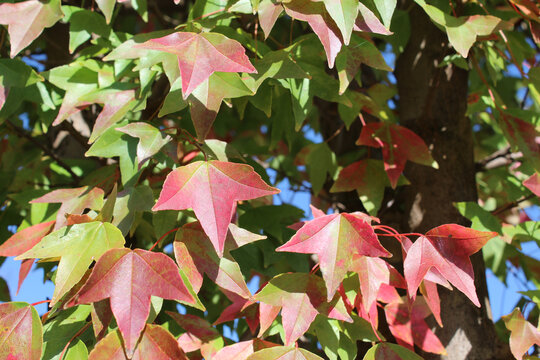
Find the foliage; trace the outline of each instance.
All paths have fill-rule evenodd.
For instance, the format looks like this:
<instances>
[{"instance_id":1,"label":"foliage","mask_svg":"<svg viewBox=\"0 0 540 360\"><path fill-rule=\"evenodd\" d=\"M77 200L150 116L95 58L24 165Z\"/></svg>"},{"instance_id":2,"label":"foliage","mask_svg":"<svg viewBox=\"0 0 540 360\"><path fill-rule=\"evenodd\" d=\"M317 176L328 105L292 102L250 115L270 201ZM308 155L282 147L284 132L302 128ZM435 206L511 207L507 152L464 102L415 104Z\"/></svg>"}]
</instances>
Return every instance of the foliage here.
<instances>
[{"instance_id":1,"label":"foliage","mask_svg":"<svg viewBox=\"0 0 540 360\"><path fill-rule=\"evenodd\" d=\"M445 354L445 348L426 320L431 316L443 327L438 285L461 292L480 308L470 256L482 249L487 266L504 282L508 270L522 270L536 287L525 293L515 310L495 325L517 359L521 359L532 345L540 345L540 333L537 328L539 261L521 251L522 243L540 240L537 223L528 220L520 208L538 203L540 163L539 156L540 71L537 66L540 37L540 9L529 0L452 1L338 0L122 1L0 0L0 198L0 255L22 259L19 288L36 260L56 286L48 310L40 319L33 305L8 301L0 305L0 356L4 359L322 359L420 359L419 353ZM448 53L437 65L444 69L461 68L469 72L468 114L474 131L479 202L455 203L456 209L472 222L471 229L457 224L442 224L424 233L402 233L378 220L408 183L406 168L410 162L438 169L425 140L401 122L391 59L403 53L411 31L410 12L421 9L449 39ZM284 204L280 190L286 180L293 192L311 192L313 220L294 204ZM338 151L331 142L344 134L353 134L356 144L351 151ZM341 192L361 200L362 209L345 209L338 200ZM321 119L330 108L338 130L328 134ZM18 231L11 235L7 227L15 225Z\"/></svg>"}]
</instances>

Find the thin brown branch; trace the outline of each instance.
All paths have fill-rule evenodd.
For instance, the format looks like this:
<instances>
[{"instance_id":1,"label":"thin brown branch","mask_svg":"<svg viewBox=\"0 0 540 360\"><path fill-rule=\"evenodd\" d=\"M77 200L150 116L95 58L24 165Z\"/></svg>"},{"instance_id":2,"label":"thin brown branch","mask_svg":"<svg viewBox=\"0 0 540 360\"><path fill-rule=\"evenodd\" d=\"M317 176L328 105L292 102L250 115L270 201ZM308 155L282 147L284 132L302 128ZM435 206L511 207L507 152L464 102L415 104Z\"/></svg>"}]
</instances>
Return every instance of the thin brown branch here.
<instances>
[{"instance_id":1,"label":"thin brown branch","mask_svg":"<svg viewBox=\"0 0 540 360\"><path fill-rule=\"evenodd\" d=\"M492 215L497 215L509 210L517 206L521 203L531 199L535 197L537 195L530 193L532 194L530 194L515 201L510 202L506 204L505 204L491 212Z\"/></svg>"}]
</instances>

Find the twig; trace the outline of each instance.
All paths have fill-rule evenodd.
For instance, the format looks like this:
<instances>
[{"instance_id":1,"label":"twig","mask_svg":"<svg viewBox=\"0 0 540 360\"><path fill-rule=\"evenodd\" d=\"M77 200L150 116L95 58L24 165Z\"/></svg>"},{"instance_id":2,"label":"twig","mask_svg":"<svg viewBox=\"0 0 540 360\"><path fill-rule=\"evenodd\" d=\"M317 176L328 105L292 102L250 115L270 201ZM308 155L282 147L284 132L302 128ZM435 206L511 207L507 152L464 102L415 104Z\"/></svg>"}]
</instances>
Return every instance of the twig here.
<instances>
[{"instance_id":1,"label":"twig","mask_svg":"<svg viewBox=\"0 0 540 360\"><path fill-rule=\"evenodd\" d=\"M177 228L172 229L168 231L159 238L153 245L149 250L150 251L152 251L157 245L158 244L168 235L173 232L179 230L178 226Z\"/></svg>"},{"instance_id":2,"label":"twig","mask_svg":"<svg viewBox=\"0 0 540 360\"><path fill-rule=\"evenodd\" d=\"M40 143L24 130L18 127L14 124L8 119L6 119L5 122L7 124L17 133L21 136L25 138L40 148L63 168L68 172L77 184L81 180L79 176L73 172L71 168L62 160L55 154L49 149Z\"/></svg>"},{"instance_id":3,"label":"twig","mask_svg":"<svg viewBox=\"0 0 540 360\"><path fill-rule=\"evenodd\" d=\"M63 359L66 352L72 341L79 336L85 331L89 328L88 327L93 323L89 322L78 331L68 342L65 346L59 358L59 360L61 360Z\"/></svg>"},{"instance_id":4,"label":"twig","mask_svg":"<svg viewBox=\"0 0 540 360\"><path fill-rule=\"evenodd\" d=\"M517 206L521 203L525 201L529 200L535 197L536 195L532 193L515 201L513 201L503 205L500 207L496 209L491 212L492 215L496 215L500 214Z\"/></svg>"}]
</instances>

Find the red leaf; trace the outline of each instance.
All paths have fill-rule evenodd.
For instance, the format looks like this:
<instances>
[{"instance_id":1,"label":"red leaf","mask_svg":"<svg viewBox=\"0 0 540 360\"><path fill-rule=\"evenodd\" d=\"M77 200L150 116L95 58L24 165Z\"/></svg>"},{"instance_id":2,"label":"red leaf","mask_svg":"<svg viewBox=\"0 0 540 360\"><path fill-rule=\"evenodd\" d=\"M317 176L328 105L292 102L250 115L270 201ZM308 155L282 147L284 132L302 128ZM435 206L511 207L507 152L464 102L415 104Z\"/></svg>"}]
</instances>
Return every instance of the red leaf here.
<instances>
[{"instance_id":1,"label":"red leaf","mask_svg":"<svg viewBox=\"0 0 540 360\"><path fill-rule=\"evenodd\" d=\"M43 339L41 322L38 314L34 307L22 302L0 303L0 358L5 359L28 360L37 360L41 359L42 345Z\"/></svg>"},{"instance_id":2,"label":"red leaf","mask_svg":"<svg viewBox=\"0 0 540 360\"><path fill-rule=\"evenodd\" d=\"M50 233L55 223L55 220L38 224L31 226L19 231L12 236L0 246L0 256L17 256L29 250L42 240L41 239L49 233Z\"/></svg>"},{"instance_id":3,"label":"red leaf","mask_svg":"<svg viewBox=\"0 0 540 360\"><path fill-rule=\"evenodd\" d=\"M58 211L56 219L55 230L67 225L66 214L81 214L86 208L95 209L101 209L102 206L104 193L102 189L98 188L94 188L90 189L87 185L79 188L54 190L34 200L30 201L30 203L63 203Z\"/></svg>"},{"instance_id":4,"label":"red leaf","mask_svg":"<svg viewBox=\"0 0 540 360\"><path fill-rule=\"evenodd\" d=\"M182 91L184 99L199 85L209 78L211 74L217 71L222 72L241 72L254 73L256 71L245 54L245 50L239 42L228 38L221 34L215 33L204 33L178 32L160 38L152 39L141 44L136 45L135 47L168 52L177 56L182 80Z\"/></svg>"},{"instance_id":5,"label":"red leaf","mask_svg":"<svg viewBox=\"0 0 540 360\"><path fill-rule=\"evenodd\" d=\"M0 84L0 110L2 109L3 105L4 105L9 93L9 87L5 86L4 86Z\"/></svg>"},{"instance_id":6,"label":"red leaf","mask_svg":"<svg viewBox=\"0 0 540 360\"><path fill-rule=\"evenodd\" d=\"M534 173L534 174L524 181L523 180L523 185L527 188L537 196L540 197L540 177L538 173Z\"/></svg>"},{"instance_id":7,"label":"red leaf","mask_svg":"<svg viewBox=\"0 0 540 360\"><path fill-rule=\"evenodd\" d=\"M371 226L367 221L367 215L359 213L341 213L321 216L306 223L287 243L276 249L276 251L283 251L312 254L317 254L319 258L320 268L328 290L328 300L332 299L337 289L348 271L352 269L354 255L379 256L391 256L381 245Z\"/></svg>"},{"instance_id":8,"label":"red leaf","mask_svg":"<svg viewBox=\"0 0 540 360\"><path fill-rule=\"evenodd\" d=\"M497 236L497 232L486 232L478 231L454 224L450 224L437 227L427 232L425 236L418 238L410 248L404 262L404 271L408 286L409 295L413 298L420 283L433 266L447 280L466 295L476 306L480 306L475 290L473 269L469 257L478 251L492 238Z\"/></svg>"},{"instance_id":9,"label":"red leaf","mask_svg":"<svg viewBox=\"0 0 540 360\"><path fill-rule=\"evenodd\" d=\"M142 334L140 342L137 345L132 357L127 357L124 350L120 333L116 331L110 333L98 343L89 356L88 360L100 360L104 359L113 360L146 360L150 359L155 360L188 360L185 354L179 346L175 338L165 329L158 325L147 324Z\"/></svg>"},{"instance_id":10,"label":"red leaf","mask_svg":"<svg viewBox=\"0 0 540 360\"><path fill-rule=\"evenodd\" d=\"M225 295L231 300L232 304L225 308L221 313L218 319L213 323L215 325L234 320L238 318L245 318L246 321L253 335L259 325L259 305L253 301L242 297L234 293L228 291L224 291Z\"/></svg>"},{"instance_id":11,"label":"red leaf","mask_svg":"<svg viewBox=\"0 0 540 360\"><path fill-rule=\"evenodd\" d=\"M420 137L410 130L402 126L384 122L368 123L363 127L359 138L356 143L358 145L364 145L378 148L382 148L382 152L386 171L390 180L392 186L394 189L397 185L399 177L402 173L407 160L421 164L431 166L436 164L432 158L426 145Z\"/></svg>"},{"instance_id":12,"label":"red leaf","mask_svg":"<svg viewBox=\"0 0 540 360\"><path fill-rule=\"evenodd\" d=\"M10 54L11 58L15 57L20 51L29 45L40 35L44 28L53 26L57 21L63 17L60 1L51 1L44 3L37 0L32 0L15 3L8 3L0 4L0 24L8 25L8 31L10 36L11 50Z\"/></svg>"},{"instance_id":13,"label":"red leaf","mask_svg":"<svg viewBox=\"0 0 540 360\"><path fill-rule=\"evenodd\" d=\"M18 284L16 293L17 295L19 291L22 284L31 270L35 260L33 259L26 259L21 261L21 263L19 271Z\"/></svg>"},{"instance_id":14,"label":"red leaf","mask_svg":"<svg viewBox=\"0 0 540 360\"><path fill-rule=\"evenodd\" d=\"M510 340L510 348L512 353L516 359L521 360L524 354L528 351L530 347L536 344L540 346L540 331L527 321L523 317L519 309L515 308L511 314L502 317L503 320L507 329L511 331Z\"/></svg>"},{"instance_id":15,"label":"red leaf","mask_svg":"<svg viewBox=\"0 0 540 360\"><path fill-rule=\"evenodd\" d=\"M204 232L199 222L195 222L184 225L177 233L174 243L174 251L176 260L181 270L183 270L192 285L195 292L198 293L202 285L204 273L215 283L222 288L240 295L245 298L250 298L251 294L247 287L242 273L239 266L236 262L227 252L221 258L217 255L210 240ZM246 239L241 237L250 234L253 241L266 238L262 236L250 233L230 223L229 229L234 228L233 232L238 234L241 242ZM227 249L236 248L235 240L233 234L230 230L227 234L226 243Z\"/></svg>"},{"instance_id":16,"label":"red leaf","mask_svg":"<svg viewBox=\"0 0 540 360\"><path fill-rule=\"evenodd\" d=\"M277 344L256 338L251 340L239 342L235 344L224 347L213 356L211 360L245 360L253 353L263 349L277 346L281 345Z\"/></svg>"},{"instance_id":17,"label":"red leaf","mask_svg":"<svg viewBox=\"0 0 540 360\"><path fill-rule=\"evenodd\" d=\"M310 0L296 0L282 3L288 15L295 19L307 22L319 38L325 50L329 67L333 68L335 59L341 48L343 43L340 31L328 12L327 11L323 2L318 2Z\"/></svg>"},{"instance_id":18,"label":"red leaf","mask_svg":"<svg viewBox=\"0 0 540 360\"><path fill-rule=\"evenodd\" d=\"M445 354L445 349L436 335L430 329L424 320L430 313L425 302L421 301L422 298L418 297L411 308L408 304L400 303L391 303L385 306L385 312L389 328L399 344L413 350L415 344L424 351L439 354Z\"/></svg>"},{"instance_id":19,"label":"red leaf","mask_svg":"<svg viewBox=\"0 0 540 360\"><path fill-rule=\"evenodd\" d=\"M323 280L317 276L312 274L298 273L286 273L274 277L259 293L255 295L255 299L273 307L281 307L282 322L285 334L285 345L292 344L307 331L317 315L320 314L343 321L352 322L350 317L340 296L336 294L331 301L327 302L325 297L326 291Z\"/></svg>"},{"instance_id":20,"label":"red leaf","mask_svg":"<svg viewBox=\"0 0 540 360\"><path fill-rule=\"evenodd\" d=\"M194 315L188 314L184 315L167 311L167 314L173 318L186 332L179 337L178 342L182 349L187 353L199 350L204 358L208 359L212 358L223 345L223 339L219 332L214 328L213 328L209 322L202 318Z\"/></svg>"},{"instance_id":21,"label":"red leaf","mask_svg":"<svg viewBox=\"0 0 540 360\"><path fill-rule=\"evenodd\" d=\"M355 25L353 28L356 31L361 31L368 32L385 35L389 35L394 34L384 26L371 10L361 3L359 3L359 11L360 13L356 20Z\"/></svg>"},{"instance_id":22,"label":"red leaf","mask_svg":"<svg viewBox=\"0 0 540 360\"><path fill-rule=\"evenodd\" d=\"M201 161L180 167L169 173L165 181L159 198L152 210L183 210L191 207L220 257L223 256L224 245L228 227L237 201L248 200L268 195L276 194L280 191L266 184L250 165L216 161L206 162Z\"/></svg>"},{"instance_id":23,"label":"red leaf","mask_svg":"<svg viewBox=\"0 0 540 360\"><path fill-rule=\"evenodd\" d=\"M283 8L280 3L275 3L271 0L261 0L259 4L258 10L258 14L259 22L264 33L266 39L269 35L276 21L282 12Z\"/></svg>"},{"instance_id":24,"label":"red leaf","mask_svg":"<svg viewBox=\"0 0 540 360\"><path fill-rule=\"evenodd\" d=\"M132 250L123 248L109 250L98 260L87 282L79 292L76 303L88 303L110 298L111 309L116 319L125 342L127 353L131 355L150 311L151 294L166 299L170 299L193 304L195 301L189 293L180 277L176 264L167 255L160 253L154 253L139 249Z\"/></svg>"},{"instance_id":25,"label":"red leaf","mask_svg":"<svg viewBox=\"0 0 540 360\"><path fill-rule=\"evenodd\" d=\"M406 288L406 282L398 271L381 258L362 256L355 256L351 269L353 271L357 273L360 281L360 288L363 299L364 310L368 312L376 300L380 289L383 284L392 285L397 287Z\"/></svg>"}]
</instances>

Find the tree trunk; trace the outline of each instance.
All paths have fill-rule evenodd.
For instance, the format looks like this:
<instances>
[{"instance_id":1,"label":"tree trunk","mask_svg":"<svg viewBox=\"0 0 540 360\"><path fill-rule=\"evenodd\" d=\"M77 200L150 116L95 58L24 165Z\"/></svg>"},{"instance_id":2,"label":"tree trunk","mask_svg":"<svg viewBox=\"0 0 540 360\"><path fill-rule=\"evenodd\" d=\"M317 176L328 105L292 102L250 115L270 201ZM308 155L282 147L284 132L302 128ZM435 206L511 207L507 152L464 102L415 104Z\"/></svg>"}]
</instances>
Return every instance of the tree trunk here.
<instances>
[{"instance_id":1,"label":"tree trunk","mask_svg":"<svg viewBox=\"0 0 540 360\"><path fill-rule=\"evenodd\" d=\"M434 25L420 7L416 6L410 11L411 36L403 54L398 59L395 72L399 97L399 115L400 123L414 131L423 138L439 165L439 170L409 163L404 173L412 185L404 187L394 207L401 210L389 212L389 220L402 231L423 232L445 223L469 224L467 219L463 218L453 206L454 202L477 201L473 147L472 129L469 119L465 117L468 88L468 72L455 66L437 67L445 56L453 52L448 43L447 36ZM475 273L475 284L482 307L478 308L458 290L449 291L439 286L443 326L435 331L449 354L444 359L507 359L512 358L507 345L502 345L497 336L491 318L486 282L484 261L480 252L471 257ZM425 359L436 359L442 357L424 354Z\"/></svg>"}]
</instances>

